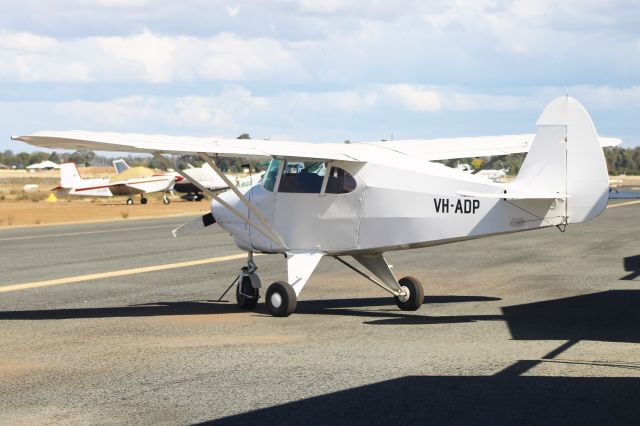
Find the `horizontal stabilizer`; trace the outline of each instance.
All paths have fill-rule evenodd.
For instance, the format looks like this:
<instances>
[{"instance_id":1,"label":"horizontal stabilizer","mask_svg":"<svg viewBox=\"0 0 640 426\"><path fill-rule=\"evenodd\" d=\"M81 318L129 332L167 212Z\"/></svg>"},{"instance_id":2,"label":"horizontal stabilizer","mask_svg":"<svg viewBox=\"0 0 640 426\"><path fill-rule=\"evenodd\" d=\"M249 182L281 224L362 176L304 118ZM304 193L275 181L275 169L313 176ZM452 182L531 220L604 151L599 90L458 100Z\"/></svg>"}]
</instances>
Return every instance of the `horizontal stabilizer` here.
<instances>
[{"instance_id":1,"label":"horizontal stabilizer","mask_svg":"<svg viewBox=\"0 0 640 426\"><path fill-rule=\"evenodd\" d=\"M188 222L173 230L172 233L174 237L179 237L187 235L194 234L203 230L207 227L216 223L215 219L211 213L209 213L199 217L198 217Z\"/></svg>"},{"instance_id":2,"label":"horizontal stabilizer","mask_svg":"<svg viewBox=\"0 0 640 426\"><path fill-rule=\"evenodd\" d=\"M516 200L533 199L560 199L571 198L567 194L555 193L536 193L518 192L486 193L466 191L458 191L457 194L464 197L486 198L493 199L512 199Z\"/></svg>"}]
</instances>

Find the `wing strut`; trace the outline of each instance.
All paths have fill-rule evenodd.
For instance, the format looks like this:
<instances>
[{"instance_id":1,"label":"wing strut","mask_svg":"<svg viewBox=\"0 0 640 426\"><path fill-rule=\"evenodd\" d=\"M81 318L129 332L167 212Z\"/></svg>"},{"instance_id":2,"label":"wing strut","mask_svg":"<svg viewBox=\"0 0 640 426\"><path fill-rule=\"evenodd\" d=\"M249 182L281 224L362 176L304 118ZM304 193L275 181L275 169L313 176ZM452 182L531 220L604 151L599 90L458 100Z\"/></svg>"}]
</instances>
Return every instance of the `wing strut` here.
<instances>
[{"instance_id":1,"label":"wing strut","mask_svg":"<svg viewBox=\"0 0 640 426\"><path fill-rule=\"evenodd\" d=\"M271 232L271 227L264 229L242 213L222 199L214 192L205 187L183 170L176 169L178 172L192 183L199 189L211 197L244 222L249 224L255 229L264 235L282 249L287 250L287 248L282 238L279 234ZM158 153L154 153L154 157L168 168L175 168L175 166L167 159ZM215 167L214 170L220 175L224 176L223 180L228 181L228 178L222 174L219 168ZM230 188L234 188L237 190L234 185L230 185ZM241 200L245 197L240 193Z\"/></svg>"}]
</instances>

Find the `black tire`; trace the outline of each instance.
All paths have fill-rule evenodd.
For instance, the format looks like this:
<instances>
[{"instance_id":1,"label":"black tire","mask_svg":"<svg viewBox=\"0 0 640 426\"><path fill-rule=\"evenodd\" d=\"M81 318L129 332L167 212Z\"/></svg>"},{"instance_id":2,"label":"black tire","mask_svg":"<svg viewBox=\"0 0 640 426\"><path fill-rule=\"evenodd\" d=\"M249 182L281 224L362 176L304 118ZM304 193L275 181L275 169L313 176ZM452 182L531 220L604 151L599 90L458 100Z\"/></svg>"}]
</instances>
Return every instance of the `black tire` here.
<instances>
[{"instance_id":1,"label":"black tire","mask_svg":"<svg viewBox=\"0 0 640 426\"><path fill-rule=\"evenodd\" d=\"M142 197L140 201L142 205L143 203L143 205L146 204L147 204L148 200L147 198L143 197Z\"/></svg>"},{"instance_id":2,"label":"black tire","mask_svg":"<svg viewBox=\"0 0 640 426\"><path fill-rule=\"evenodd\" d=\"M129 198L130 199L127 199L126 203L127 205L131 205L135 203L134 202L133 199Z\"/></svg>"},{"instance_id":3,"label":"black tire","mask_svg":"<svg viewBox=\"0 0 640 426\"><path fill-rule=\"evenodd\" d=\"M166 196L164 196L163 199L163 203L166 205L170 204L171 200Z\"/></svg>"},{"instance_id":4,"label":"black tire","mask_svg":"<svg viewBox=\"0 0 640 426\"><path fill-rule=\"evenodd\" d=\"M265 301L271 314L276 317L286 317L295 311L297 304L297 298L294 290L292 286L285 282L274 282L267 290Z\"/></svg>"},{"instance_id":5,"label":"black tire","mask_svg":"<svg viewBox=\"0 0 640 426\"><path fill-rule=\"evenodd\" d=\"M241 281L236 288L236 297L237 305L242 309L254 309L258 303L259 297L259 289L253 287L251 281L250 276L243 276ZM248 297L245 295L250 295L254 297Z\"/></svg>"},{"instance_id":6,"label":"black tire","mask_svg":"<svg viewBox=\"0 0 640 426\"><path fill-rule=\"evenodd\" d=\"M409 291L409 298L403 302L396 295L394 298L397 305L402 311L414 311L420 308L424 300L424 290L420 281L413 277L408 276L403 278L398 281L401 287L406 287Z\"/></svg>"}]
</instances>

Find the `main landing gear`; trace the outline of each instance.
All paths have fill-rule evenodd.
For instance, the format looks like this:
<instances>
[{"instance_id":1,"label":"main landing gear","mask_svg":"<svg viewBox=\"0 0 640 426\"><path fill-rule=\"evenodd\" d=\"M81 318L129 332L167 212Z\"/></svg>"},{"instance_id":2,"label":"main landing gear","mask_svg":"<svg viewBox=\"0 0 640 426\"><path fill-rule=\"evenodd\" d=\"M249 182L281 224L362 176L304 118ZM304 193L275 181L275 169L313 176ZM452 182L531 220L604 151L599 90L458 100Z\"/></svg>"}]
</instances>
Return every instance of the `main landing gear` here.
<instances>
[{"instance_id":1,"label":"main landing gear","mask_svg":"<svg viewBox=\"0 0 640 426\"><path fill-rule=\"evenodd\" d=\"M371 276L338 256L333 256L337 260L391 294L394 298L396 304L402 311L414 311L420 308L424 299L424 288L418 279L408 276L397 281L383 255L379 254L355 254L351 256L374 276ZM288 280L292 284L282 281L275 282L268 287L265 299L266 306L272 315L278 317L286 317L295 311L297 304L297 297L321 258L324 254L318 253L309 253L293 254L287 254ZM248 256L247 265L243 267L239 275L219 300L237 283L236 292L237 305L242 309L254 309L259 301L261 282L256 272L258 268L253 261L253 253L249 252Z\"/></svg>"},{"instance_id":2,"label":"main landing gear","mask_svg":"<svg viewBox=\"0 0 640 426\"><path fill-rule=\"evenodd\" d=\"M403 294L395 296L394 297L396 304L401 310L408 311L414 311L420 308L424 299L424 290L420 281L413 277L408 276L400 279L398 282L401 287Z\"/></svg>"},{"instance_id":3,"label":"main landing gear","mask_svg":"<svg viewBox=\"0 0 640 426\"><path fill-rule=\"evenodd\" d=\"M297 304L297 297L294 288L286 282L278 281L270 285L266 294L266 303L269 310L272 315L278 317L285 317L290 315L295 311Z\"/></svg>"},{"instance_id":4,"label":"main landing gear","mask_svg":"<svg viewBox=\"0 0 640 426\"><path fill-rule=\"evenodd\" d=\"M375 276L375 278L368 275L336 255L337 260L386 291L393 295L396 304L402 311L414 311L420 308L424 300L424 290L420 281L413 277L408 276L397 280L391 271L390 267L382 254L373 254L369 255L353 255L352 257Z\"/></svg>"},{"instance_id":5,"label":"main landing gear","mask_svg":"<svg viewBox=\"0 0 640 426\"><path fill-rule=\"evenodd\" d=\"M253 254L249 253L247 265L243 267L237 279L236 294L236 301L238 306L242 309L253 309L257 306L260 296L261 281L256 271L258 269L253 260ZM288 316L295 311L297 304L297 297L294 289L290 284L280 281L272 284L267 289L265 302L269 311L273 316L280 317L284 317Z\"/></svg>"},{"instance_id":6,"label":"main landing gear","mask_svg":"<svg viewBox=\"0 0 640 426\"><path fill-rule=\"evenodd\" d=\"M167 195L164 195L162 201L164 202L162 203L166 205L170 204L171 200L170 199Z\"/></svg>"}]
</instances>

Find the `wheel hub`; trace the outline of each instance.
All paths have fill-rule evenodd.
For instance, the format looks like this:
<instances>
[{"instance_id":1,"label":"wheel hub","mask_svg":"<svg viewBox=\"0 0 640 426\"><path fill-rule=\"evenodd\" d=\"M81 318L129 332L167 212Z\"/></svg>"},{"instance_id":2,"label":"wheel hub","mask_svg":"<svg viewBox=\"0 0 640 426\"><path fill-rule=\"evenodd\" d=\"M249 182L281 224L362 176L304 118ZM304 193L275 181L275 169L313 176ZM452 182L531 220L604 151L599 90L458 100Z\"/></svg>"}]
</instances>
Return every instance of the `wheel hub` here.
<instances>
[{"instance_id":1,"label":"wheel hub","mask_svg":"<svg viewBox=\"0 0 640 426\"><path fill-rule=\"evenodd\" d=\"M410 291L408 287L404 286L402 286L401 289L401 293L397 296L400 301L401 302L405 302L409 299L410 295Z\"/></svg>"},{"instance_id":2,"label":"wheel hub","mask_svg":"<svg viewBox=\"0 0 640 426\"><path fill-rule=\"evenodd\" d=\"M276 292L271 295L270 302L273 307L276 308L276 309L281 307L282 305L283 300L281 295L278 293Z\"/></svg>"}]
</instances>

